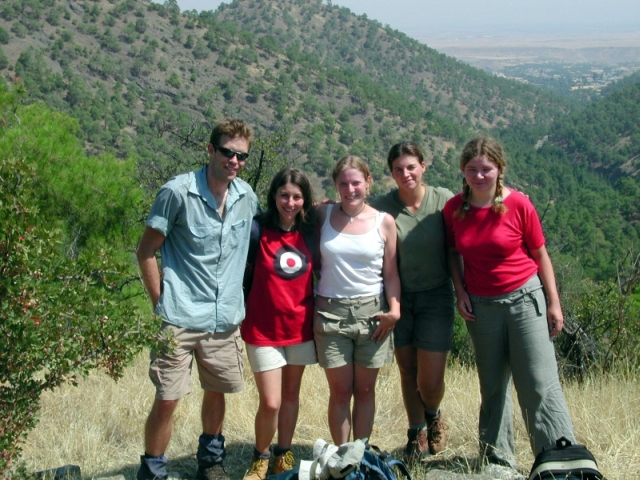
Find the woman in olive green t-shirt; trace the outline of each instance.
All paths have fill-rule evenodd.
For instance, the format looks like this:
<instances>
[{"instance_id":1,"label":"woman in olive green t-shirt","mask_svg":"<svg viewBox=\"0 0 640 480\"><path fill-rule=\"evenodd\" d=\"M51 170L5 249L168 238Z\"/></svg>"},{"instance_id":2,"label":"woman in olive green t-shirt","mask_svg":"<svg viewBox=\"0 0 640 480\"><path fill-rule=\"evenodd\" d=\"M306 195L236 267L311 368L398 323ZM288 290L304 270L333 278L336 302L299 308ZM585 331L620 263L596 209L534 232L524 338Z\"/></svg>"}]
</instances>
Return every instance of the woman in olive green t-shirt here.
<instances>
[{"instance_id":1,"label":"woman in olive green t-shirt","mask_svg":"<svg viewBox=\"0 0 640 480\"><path fill-rule=\"evenodd\" d=\"M425 455L441 452L446 444L445 428L439 408L445 391L444 374L448 352L452 346L454 311L454 296L448 269L442 208L453 193L446 189L427 186L422 180L426 167L420 147L412 142L401 142L392 147L388 156L389 168L398 188L371 201L373 207L394 216L398 234L398 268L402 286L401 307L401 318L396 325L394 333L395 355L400 372L403 397L409 425L405 456L410 463Z\"/></svg>"}]
</instances>

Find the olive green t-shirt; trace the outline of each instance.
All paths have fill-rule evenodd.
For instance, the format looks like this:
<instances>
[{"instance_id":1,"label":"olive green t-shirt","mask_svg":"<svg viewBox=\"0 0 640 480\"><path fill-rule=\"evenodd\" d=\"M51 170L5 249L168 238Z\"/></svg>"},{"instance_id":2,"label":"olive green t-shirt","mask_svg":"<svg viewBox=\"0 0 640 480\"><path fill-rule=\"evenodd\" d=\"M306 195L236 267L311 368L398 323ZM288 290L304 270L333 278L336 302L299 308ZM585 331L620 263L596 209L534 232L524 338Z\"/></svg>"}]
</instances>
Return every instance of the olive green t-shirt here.
<instances>
[{"instance_id":1,"label":"olive green t-shirt","mask_svg":"<svg viewBox=\"0 0 640 480\"><path fill-rule=\"evenodd\" d=\"M393 216L397 227L399 272L403 291L414 292L435 288L445 283L450 278L447 261L447 254L444 223L442 210L447 200L454 196L452 192L445 188L426 186L426 193L419 208L415 213L410 211L399 198L397 188L385 195L373 198L369 203L375 208Z\"/></svg>"}]
</instances>

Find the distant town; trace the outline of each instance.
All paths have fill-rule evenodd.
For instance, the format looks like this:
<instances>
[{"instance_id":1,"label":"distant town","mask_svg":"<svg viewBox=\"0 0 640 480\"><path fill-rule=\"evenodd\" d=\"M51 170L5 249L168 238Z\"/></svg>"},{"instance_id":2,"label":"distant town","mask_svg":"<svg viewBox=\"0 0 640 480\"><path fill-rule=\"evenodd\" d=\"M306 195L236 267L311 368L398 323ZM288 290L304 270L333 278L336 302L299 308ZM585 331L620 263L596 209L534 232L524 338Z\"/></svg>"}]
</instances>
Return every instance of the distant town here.
<instances>
[{"instance_id":1,"label":"distant town","mask_svg":"<svg viewBox=\"0 0 640 480\"><path fill-rule=\"evenodd\" d=\"M590 32L586 28L562 32L555 30L546 31L505 29L494 35L478 32L459 32L443 30L439 32L412 32L416 38L438 51L495 75L550 89L563 94L572 93L578 96L596 96L606 86L640 70L640 27L624 29L607 29Z\"/></svg>"},{"instance_id":2,"label":"distant town","mask_svg":"<svg viewBox=\"0 0 640 480\"><path fill-rule=\"evenodd\" d=\"M490 73L529 84L560 91L574 91L586 90L598 92L611 83L622 79L640 69L640 63L627 65L596 65L587 62L567 64L567 63L545 62L547 63L534 64L524 63L520 65L506 66L498 71L487 69Z\"/></svg>"}]
</instances>

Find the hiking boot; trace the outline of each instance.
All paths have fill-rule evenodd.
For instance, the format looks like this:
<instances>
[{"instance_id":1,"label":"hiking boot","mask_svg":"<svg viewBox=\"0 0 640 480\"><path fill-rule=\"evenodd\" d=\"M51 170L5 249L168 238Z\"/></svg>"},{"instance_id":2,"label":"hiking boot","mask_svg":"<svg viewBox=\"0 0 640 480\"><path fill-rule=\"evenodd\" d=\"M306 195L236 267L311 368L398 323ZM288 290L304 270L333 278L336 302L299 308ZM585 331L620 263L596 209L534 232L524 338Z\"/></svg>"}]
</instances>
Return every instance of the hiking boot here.
<instances>
[{"instance_id":1,"label":"hiking boot","mask_svg":"<svg viewBox=\"0 0 640 480\"><path fill-rule=\"evenodd\" d=\"M167 466L168 460L164 455L156 457L142 455L140 458L141 463L136 475L136 480L166 480L169 475L167 471Z\"/></svg>"},{"instance_id":2,"label":"hiking boot","mask_svg":"<svg viewBox=\"0 0 640 480\"><path fill-rule=\"evenodd\" d=\"M287 471L292 470L295 462L295 458L293 453L290 449L284 453L276 457L273 469L273 475L278 474Z\"/></svg>"},{"instance_id":3,"label":"hiking boot","mask_svg":"<svg viewBox=\"0 0 640 480\"><path fill-rule=\"evenodd\" d=\"M431 454L436 454L442 452L445 448L447 439L445 431L447 427L445 425L443 421L441 412L437 412L439 413L432 419L427 418L426 434L427 438L428 448Z\"/></svg>"},{"instance_id":4,"label":"hiking boot","mask_svg":"<svg viewBox=\"0 0 640 480\"><path fill-rule=\"evenodd\" d=\"M243 480L263 480L267 477L269 466L269 458L265 458L253 457L253 462L251 468Z\"/></svg>"},{"instance_id":5,"label":"hiking boot","mask_svg":"<svg viewBox=\"0 0 640 480\"><path fill-rule=\"evenodd\" d=\"M415 428L408 428L407 433L408 440L404 450L404 455L406 463L411 464L419 461L427 455L429 454L429 450L427 440L426 427L421 429Z\"/></svg>"},{"instance_id":6,"label":"hiking boot","mask_svg":"<svg viewBox=\"0 0 640 480\"><path fill-rule=\"evenodd\" d=\"M223 466L222 463L216 463L208 467L205 467L199 464L196 474L196 480L230 480L228 475Z\"/></svg>"}]
</instances>

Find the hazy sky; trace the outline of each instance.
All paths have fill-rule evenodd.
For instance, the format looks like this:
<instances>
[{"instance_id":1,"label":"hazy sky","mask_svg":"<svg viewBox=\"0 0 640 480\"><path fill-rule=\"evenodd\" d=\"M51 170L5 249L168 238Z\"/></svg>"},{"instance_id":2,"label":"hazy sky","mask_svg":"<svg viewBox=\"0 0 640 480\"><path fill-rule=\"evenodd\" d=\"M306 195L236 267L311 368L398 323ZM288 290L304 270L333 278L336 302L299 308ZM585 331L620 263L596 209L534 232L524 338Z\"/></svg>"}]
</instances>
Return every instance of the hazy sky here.
<instances>
[{"instance_id":1,"label":"hazy sky","mask_svg":"<svg viewBox=\"0 0 640 480\"><path fill-rule=\"evenodd\" d=\"M618 29L640 31L640 0L449 0L445 2L440 0L334 0L332 4L347 7L357 14L367 13L367 16L413 36L432 31L452 30L480 32L486 28L488 36L494 33L489 27L511 29L523 28L560 33L565 29L585 28L604 29L614 31ZM220 0L177 0L181 10L215 10L221 2Z\"/></svg>"}]
</instances>

